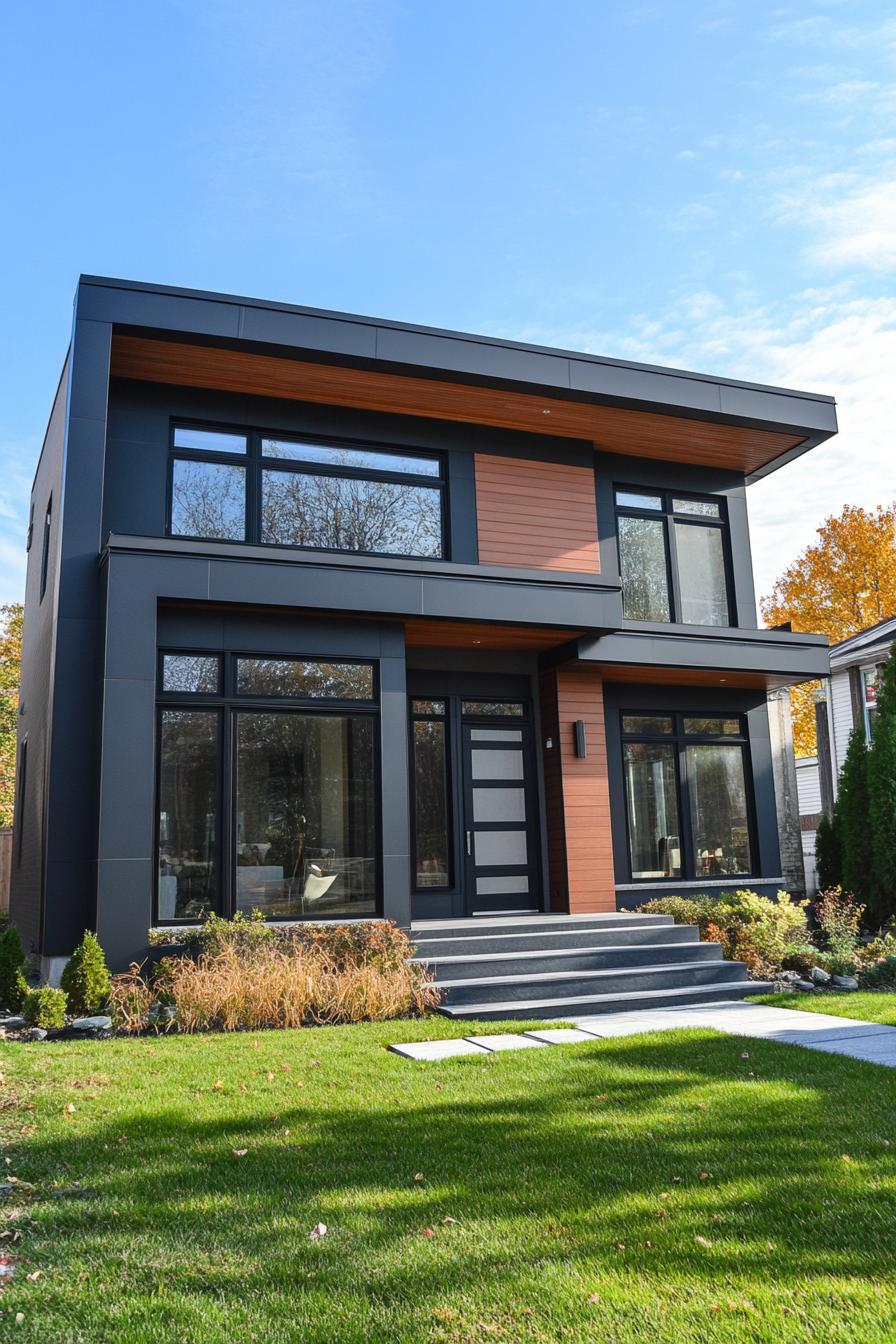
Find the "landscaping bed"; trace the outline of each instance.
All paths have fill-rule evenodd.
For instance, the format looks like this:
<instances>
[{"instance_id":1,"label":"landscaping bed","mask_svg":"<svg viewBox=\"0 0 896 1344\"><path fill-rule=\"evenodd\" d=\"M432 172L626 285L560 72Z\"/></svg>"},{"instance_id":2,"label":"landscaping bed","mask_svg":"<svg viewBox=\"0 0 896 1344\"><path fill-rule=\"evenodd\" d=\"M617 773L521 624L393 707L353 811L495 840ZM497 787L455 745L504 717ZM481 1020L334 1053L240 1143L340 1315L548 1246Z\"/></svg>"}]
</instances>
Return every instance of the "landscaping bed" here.
<instances>
[{"instance_id":1,"label":"landscaping bed","mask_svg":"<svg viewBox=\"0 0 896 1344\"><path fill-rule=\"evenodd\" d=\"M0 1045L3 1073L0 1194L1 1256L9 1270L0 1300L0 1335L35 1344L75 1339L81 1344L222 1344L243 1338L273 1344L342 1344L389 1340L394 1344L583 1343L642 1344L814 1344L821 1339L887 1344L896 1336L892 1249L896 1228L896 1075L848 1059L706 1032L669 1033L417 1066L385 1051L395 1041L454 1037L498 1026L432 1019L330 1029L110 1040L101 1051L78 1042Z\"/></svg>"}]
</instances>

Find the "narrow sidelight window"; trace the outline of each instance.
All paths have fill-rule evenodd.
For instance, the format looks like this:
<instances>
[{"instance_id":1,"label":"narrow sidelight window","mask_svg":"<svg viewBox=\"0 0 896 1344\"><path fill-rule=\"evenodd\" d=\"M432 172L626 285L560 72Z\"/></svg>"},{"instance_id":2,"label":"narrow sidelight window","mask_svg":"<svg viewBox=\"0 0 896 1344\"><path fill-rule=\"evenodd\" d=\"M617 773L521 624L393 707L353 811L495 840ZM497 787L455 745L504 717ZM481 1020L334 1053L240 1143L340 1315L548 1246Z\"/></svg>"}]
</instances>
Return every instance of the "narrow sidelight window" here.
<instances>
[{"instance_id":1,"label":"narrow sidelight window","mask_svg":"<svg viewBox=\"0 0 896 1344\"><path fill-rule=\"evenodd\" d=\"M23 851L24 821L24 814L26 798L27 770L27 754L28 742L26 738L21 744L19 755L18 779L15 797L15 817L17 826L16 845L16 858L17 866L21 867Z\"/></svg>"},{"instance_id":2,"label":"narrow sidelight window","mask_svg":"<svg viewBox=\"0 0 896 1344\"><path fill-rule=\"evenodd\" d=\"M217 840L219 820L220 716L218 711L166 709L161 712L160 740L158 866L158 917L161 922L201 919L219 908L219 876L217 858Z\"/></svg>"},{"instance_id":3,"label":"narrow sidelight window","mask_svg":"<svg viewBox=\"0 0 896 1344\"><path fill-rule=\"evenodd\" d=\"M731 621L727 521L721 500L620 488L616 490L617 530L624 616L630 620L712 626L728 626Z\"/></svg>"},{"instance_id":4,"label":"narrow sidelight window","mask_svg":"<svg viewBox=\"0 0 896 1344\"><path fill-rule=\"evenodd\" d=\"M748 781L745 727L740 716L627 713L622 714L623 760L631 878L634 882L686 877L722 878L748 875L753 871L752 800Z\"/></svg>"},{"instance_id":5,"label":"narrow sidelight window","mask_svg":"<svg viewBox=\"0 0 896 1344\"><path fill-rule=\"evenodd\" d=\"M45 595L48 579L51 534L52 526L52 495L47 506L44 523L41 558L40 583L39 595L41 602Z\"/></svg>"},{"instance_id":6,"label":"narrow sidelight window","mask_svg":"<svg viewBox=\"0 0 896 1344\"><path fill-rule=\"evenodd\" d=\"M414 801L415 882L418 889L443 889L451 886L448 757L444 701L412 701Z\"/></svg>"}]
</instances>

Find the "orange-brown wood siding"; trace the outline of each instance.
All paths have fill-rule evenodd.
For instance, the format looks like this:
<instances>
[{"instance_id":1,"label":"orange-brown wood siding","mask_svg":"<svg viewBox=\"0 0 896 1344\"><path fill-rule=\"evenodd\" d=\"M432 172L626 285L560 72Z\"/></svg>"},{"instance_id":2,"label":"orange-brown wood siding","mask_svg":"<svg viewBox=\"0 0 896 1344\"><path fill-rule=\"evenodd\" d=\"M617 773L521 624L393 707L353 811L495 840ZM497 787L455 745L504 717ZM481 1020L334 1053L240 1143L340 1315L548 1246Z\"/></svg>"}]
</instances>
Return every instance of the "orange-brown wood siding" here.
<instances>
[{"instance_id":1,"label":"orange-brown wood siding","mask_svg":"<svg viewBox=\"0 0 896 1344\"><path fill-rule=\"evenodd\" d=\"M750 473L803 441L803 436L549 396L334 365L208 346L130 336L118 332L113 337L112 372L115 376L332 404L460 422L468 422L591 441L601 450L704 465L719 466Z\"/></svg>"},{"instance_id":2,"label":"orange-brown wood siding","mask_svg":"<svg viewBox=\"0 0 896 1344\"><path fill-rule=\"evenodd\" d=\"M559 745L560 735L557 698L557 673L551 669L540 676L540 714L542 739L552 741L552 748L544 750L543 765L549 889L549 906L552 911L563 911L567 909L568 883L563 795L563 778Z\"/></svg>"},{"instance_id":3,"label":"orange-brown wood siding","mask_svg":"<svg viewBox=\"0 0 896 1344\"><path fill-rule=\"evenodd\" d=\"M561 668L557 672L557 716L560 726L560 765L563 771L563 814L566 827L567 875L571 914L591 914L601 910L615 910L617 903L613 870L613 841L610 834L610 787L607 781L607 737L603 719L603 681L591 669ZM584 719L587 754L582 760L575 753L575 719Z\"/></svg>"},{"instance_id":4,"label":"orange-brown wood siding","mask_svg":"<svg viewBox=\"0 0 896 1344\"><path fill-rule=\"evenodd\" d=\"M598 572L600 567L598 542L594 472L591 468L491 455L475 454L477 522L480 563L580 572Z\"/></svg>"},{"instance_id":5,"label":"orange-brown wood siding","mask_svg":"<svg viewBox=\"0 0 896 1344\"><path fill-rule=\"evenodd\" d=\"M554 737L553 749L545 752L545 762L552 900L555 886L554 866L558 866L557 882L565 882L570 913L592 913L616 910L602 680L593 670L560 669L553 676L555 680L553 718L550 684L543 684L542 714L547 723L556 724L556 735L546 728L543 734ZM580 719L585 722L586 756L579 759L575 753L575 722ZM562 793L562 816L558 815L557 798L551 796L551 780L556 781L557 762L548 763L550 756L558 756ZM566 862L560 866L555 853L562 837Z\"/></svg>"}]
</instances>

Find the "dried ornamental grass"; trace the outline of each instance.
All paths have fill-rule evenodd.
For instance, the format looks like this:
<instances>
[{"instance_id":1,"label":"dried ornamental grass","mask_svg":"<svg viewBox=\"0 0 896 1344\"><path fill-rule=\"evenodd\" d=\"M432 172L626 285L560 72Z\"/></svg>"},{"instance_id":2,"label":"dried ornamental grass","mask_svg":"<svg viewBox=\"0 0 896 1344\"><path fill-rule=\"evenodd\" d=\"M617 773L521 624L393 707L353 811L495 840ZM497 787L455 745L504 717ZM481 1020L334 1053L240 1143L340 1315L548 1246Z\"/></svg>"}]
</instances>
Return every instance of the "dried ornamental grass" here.
<instances>
[{"instance_id":1,"label":"dried ornamental grass","mask_svg":"<svg viewBox=\"0 0 896 1344\"><path fill-rule=\"evenodd\" d=\"M413 947L401 930L376 924L276 931L247 940L240 929L238 937L228 940L221 921L206 949L193 958L187 955L164 958L150 986L133 966L128 976L116 977L111 1002L118 1023L129 1031L152 1019L153 1004L174 1004L178 1029L185 1032L292 1027L384 1020L423 1012L437 1004L439 995L426 969L408 961Z\"/></svg>"}]
</instances>

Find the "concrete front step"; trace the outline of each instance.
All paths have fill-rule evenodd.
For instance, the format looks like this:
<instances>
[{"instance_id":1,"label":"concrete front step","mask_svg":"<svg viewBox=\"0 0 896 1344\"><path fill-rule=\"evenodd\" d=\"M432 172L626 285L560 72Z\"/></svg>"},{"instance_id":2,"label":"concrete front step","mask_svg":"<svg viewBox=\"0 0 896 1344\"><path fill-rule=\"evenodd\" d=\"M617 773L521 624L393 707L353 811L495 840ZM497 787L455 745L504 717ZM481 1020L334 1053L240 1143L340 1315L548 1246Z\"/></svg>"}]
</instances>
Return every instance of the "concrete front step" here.
<instances>
[{"instance_id":1,"label":"concrete front step","mask_svg":"<svg viewBox=\"0 0 896 1344\"><path fill-rule=\"evenodd\" d=\"M430 961L447 956L494 954L575 948L629 947L639 945L693 944L699 942L699 931L695 926L651 923L613 926L564 927L516 933L502 930L491 933L465 932L458 936L431 939L424 933L412 933L418 959Z\"/></svg>"},{"instance_id":2,"label":"concrete front step","mask_svg":"<svg viewBox=\"0 0 896 1344\"><path fill-rule=\"evenodd\" d=\"M719 960L658 963L640 967L608 969L595 971L586 970L449 979L437 977L437 984L442 993L442 1003L453 1006L471 1002L505 1002L535 998L565 1000L571 997L593 994L625 994L746 979L746 968L740 963Z\"/></svg>"},{"instance_id":3,"label":"concrete front step","mask_svg":"<svg viewBox=\"0 0 896 1344\"><path fill-rule=\"evenodd\" d=\"M417 956L411 960L429 966L441 985L460 980L524 975L531 976L574 971L593 972L682 963L717 962L723 957L718 943L685 942L602 947L596 946L573 947L516 951L455 954L456 943L452 941L432 944L436 951L436 955ZM450 949L450 954L442 955L440 948Z\"/></svg>"},{"instance_id":4,"label":"concrete front step","mask_svg":"<svg viewBox=\"0 0 896 1344\"><path fill-rule=\"evenodd\" d=\"M671 917L662 915L645 915L622 911L589 915L546 914L527 916L483 916L453 920L423 920L411 922L411 939L447 939L481 935L533 933L546 934L566 929L574 930L624 928L641 928L648 924L667 927L674 923Z\"/></svg>"},{"instance_id":5,"label":"concrete front step","mask_svg":"<svg viewBox=\"0 0 896 1344\"><path fill-rule=\"evenodd\" d=\"M665 1008L742 999L748 996L772 992L772 983L740 979L720 983L627 993L603 994L574 997L562 1000L554 998L536 998L503 1002L475 1002L458 1005L443 1005L438 1010L442 1015L461 1020L540 1019L544 1020L578 1018L605 1013L632 1012L640 1009Z\"/></svg>"}]
</instances>

